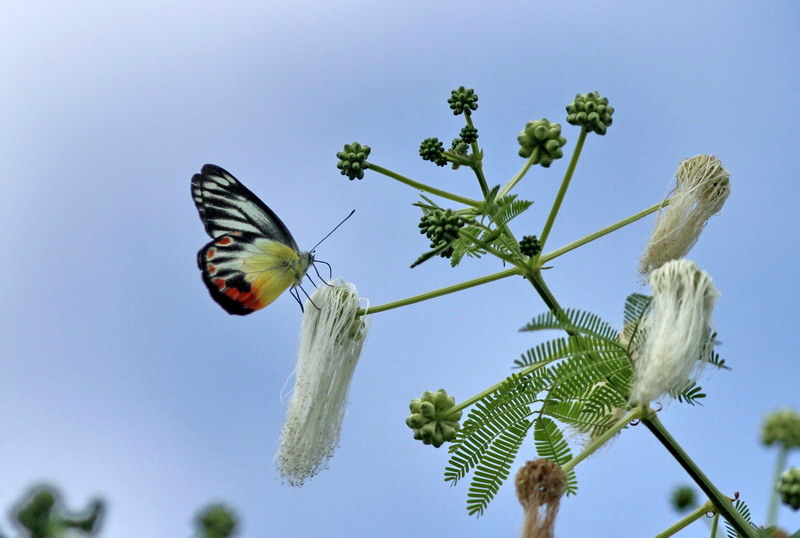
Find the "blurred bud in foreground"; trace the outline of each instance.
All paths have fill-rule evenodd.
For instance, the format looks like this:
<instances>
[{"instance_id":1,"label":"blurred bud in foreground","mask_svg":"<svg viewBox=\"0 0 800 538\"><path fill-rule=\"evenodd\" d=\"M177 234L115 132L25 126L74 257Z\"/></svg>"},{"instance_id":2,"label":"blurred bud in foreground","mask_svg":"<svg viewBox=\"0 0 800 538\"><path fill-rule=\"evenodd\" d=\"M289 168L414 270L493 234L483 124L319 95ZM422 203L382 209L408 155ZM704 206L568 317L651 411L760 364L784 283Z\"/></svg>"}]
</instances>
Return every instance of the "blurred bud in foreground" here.
<instances>
[{"instance_id":1,"label":"blurred bud in foreground","mask_svg":"<svg viewBox=\"0 0 800 538\"><path fill-rule=\"evenodd\" d=\"M515 481L517 496L525 512L525 518L522 534L522 538L553 538L555 520L560 504L560 500L566 490L567 476L556 463L546 459L537 459L526 463L517 473Z\"/></svg>"},{"instance_id":2,"label":"blurred bud in foreground","mask_svg":"<svg viewBox=\"0 0 800 538\"><path fill-rule=\"evenodd\" d=\"M630 400L632 404L645 405L666 393L683 388L697 374L704 363L700 360L707 355L714 342L711 329L711 313L719 293L708 273L697 268L694 262L684 259L668 262L651 273L652 302L649 314L642 322L643 342L634 355L635 378Z\"/></svg>"},{"instance_id":3,"label":"blurred bud in foreground","mask_svg":"<svg viewBox=\"0 0 800 538\"><path fill-rule=\"evenodd\" d=\"M781 476L778 486L778 491L781 497L782 502L794 510L800 509L800 467L794 467L784 472Z\"/></svg>"},{"instance_id":4,"label":"blurred bud in foreground","mask_svg":"<svg viewBox=\"0 0 800 538\"><path fill-rule=\"evenodd\" d=\"M304 481L324 469L338 444L350 384L371 322L367 316L356 316L360 300L355 286L339 279L318 288L306 304L302 322L294 391L287 412L287 419L282 432L279 451L276 457L280 473L291 486L302 486Z\"/></svg>"},{"instance_id":5,"label":"blurred bud in foreground","mask_svg":"<svg viewBox=\"0 0 800 538\"><path fill-rule=\"evenodd\" d=\"M200 538L229 538L235 535L236 527L236 517L230 508L222 504L216 504L205 507L197 517L197 522L201 530Z\"/></svg>"},{"instance_id":6,"label":"blurred bud in foreground","mask_svg":"<svg viewBox=\"0 0 800 538\"><path fill-rule=\"evenodd\" d=\"M50 486L44 485L32 489L30 493L20 503L14 513L14 517L19 527L25 531L25 536L32 538L48 538L96 536L104 513L104 503L100 500L93 500L82 514L69 513L63 504L59 492Z\"/></svg>"},{"instance_id":7,"label":"blurred bud in foreground","mask_svg":"<svg viewBox=\"0 0 800 538\"><path fill-rule=\"evenodd\" d=\"M659 215L652 235L640 261L640 271L645 277L668 261L684 257L696 242L710 217L720 211L730 193L730 174L716 157L708 155L699 155L682 161L676 171L677 185L669 195L670 203Z\"/></svg>"},{"instance_id":8,"label":"blurred bud in foreground","mask_svg":"<svg viewBox=\"0 0 800 538\"><path fill-rule=\"evenodd\" d=\"M800 448L800 414L790 408L784 408L771 413L766 417L762 426L762 442L766 445L778 444L782 448L789 449L796 448Z\"/></svg>"}]
</instances>

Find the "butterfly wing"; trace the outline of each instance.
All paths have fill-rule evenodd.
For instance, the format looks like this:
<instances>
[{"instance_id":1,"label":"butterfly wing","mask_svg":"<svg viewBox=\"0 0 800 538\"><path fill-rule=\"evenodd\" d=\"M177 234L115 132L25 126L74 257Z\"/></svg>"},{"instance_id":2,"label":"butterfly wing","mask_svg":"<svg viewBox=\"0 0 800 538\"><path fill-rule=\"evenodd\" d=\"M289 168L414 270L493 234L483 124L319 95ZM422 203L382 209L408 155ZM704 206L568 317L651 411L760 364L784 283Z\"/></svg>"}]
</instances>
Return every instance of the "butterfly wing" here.
<instances>
[{"instance_id":1,"label":"butterfly wing","mask_svg":"<svg viewBox=\"0 0 800 538\"><path fill-rule=\"evenodd\" d=\"M236 235L237 232L250 232L283 243L296 251L300 251L293 237L279 217L254 194L229 173L220 167L206 163L199 174L192 176L192 196L200 216L209 235L214 238L227 234Z\"/></svg>"},{"instance_id":2,"label":"butterfly wing","mask_svg":"<svg viewBox=\"0 0 800 538\"><path fill-rule=\"evenodd\" d=\"M221 168L213 165L206 165L192 179L192 195L207 232L214 239L198 252L197 262L202 274L202 279L213 299L230 314L245 315L268 305L289 287L299 284L312 260L311 254L299 251L293 238L284 224L264 203L230 174Z\"/></svg>"}]
</instances>

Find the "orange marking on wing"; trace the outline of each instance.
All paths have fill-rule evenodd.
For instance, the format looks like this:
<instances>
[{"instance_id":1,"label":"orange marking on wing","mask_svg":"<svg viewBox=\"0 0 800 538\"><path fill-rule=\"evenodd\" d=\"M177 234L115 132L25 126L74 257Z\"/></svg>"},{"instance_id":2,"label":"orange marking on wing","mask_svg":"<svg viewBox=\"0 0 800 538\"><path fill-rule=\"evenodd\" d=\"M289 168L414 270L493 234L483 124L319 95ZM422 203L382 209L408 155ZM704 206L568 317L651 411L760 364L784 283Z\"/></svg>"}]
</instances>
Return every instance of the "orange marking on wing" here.
<instances>
[{"instance_id":1,"label":"orange marking on wing","mask_svg":"<svg viewBox=\"0 0 800 538\"><path fill-rule=\"evenodd\" d=\"M233 288L229 288L224 291L225 295L226 295L232 299L237 300L238 300L240 293L239 289Z\"/></svg>"},{"instance_id":2,"label":"orange marking on wing","mask_svg":"<svg viewBox=\"0 0 800 538\"><path fill-rule=\"evenodd\" d=\"M207 259L213 259L214 256L215 258L216 253L216 249L212 248L209 248L206 254Z\"/></svg>"},{"instance_id":3,"label":"orange marking on wing","mask_svg":"<svg viewBox=\"0 0 800 538\"><path fill-rule=\"evenodd\" d=\"M213 264L209 263L208 263L206 267L207 271L210 274L208 275L212 275L216 273L217 269Z\"/></svg>"},{"instance_id":4,"label":"orange marking on wing","mask_svg":"<svg viewBox=\"0 0 800 538\"><path fill-rule=\"evenodd\" d=\"M224 279L220 278L214 278L212 282L221 290L225 288L226 287L226 283Z\"/></svg>"},{"instance_id":5,"label":"orange marking on wing","mask_svg":"<svg viewBox=\"0 0 800 538\"><path fill-rule=\"evenodd\" d=\"M230 237L223 237L216 242L216 243L221 246L225 246L229 245L233 243L233 239Z\"/></svg>"}]
</instances>

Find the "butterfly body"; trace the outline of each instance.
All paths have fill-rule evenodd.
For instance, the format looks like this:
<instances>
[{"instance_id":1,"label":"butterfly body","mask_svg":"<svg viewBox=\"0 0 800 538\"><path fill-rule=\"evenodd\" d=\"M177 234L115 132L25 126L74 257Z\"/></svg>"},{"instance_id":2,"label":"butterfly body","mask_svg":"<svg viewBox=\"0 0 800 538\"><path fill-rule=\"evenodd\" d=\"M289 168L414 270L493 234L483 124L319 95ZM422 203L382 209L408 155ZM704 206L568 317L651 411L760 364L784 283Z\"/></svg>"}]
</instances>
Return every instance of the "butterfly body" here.
<instances>
[{"instance_id":1,"label":"butterfly body","mask_svg":"<svg viewBox=\"0 0 800 538\"><path fill-rule=\"evenodd\" d=\"M313 253L300 251L292 235L280 219L262 201L224 169L207 163L192 179L192 196L206 231L214 239L198 251L197 262L202 274L202 279L213 299L230 314L245 315L268 305L287 289L299 285L314 260Z\"/></svg>"}]
</instances>

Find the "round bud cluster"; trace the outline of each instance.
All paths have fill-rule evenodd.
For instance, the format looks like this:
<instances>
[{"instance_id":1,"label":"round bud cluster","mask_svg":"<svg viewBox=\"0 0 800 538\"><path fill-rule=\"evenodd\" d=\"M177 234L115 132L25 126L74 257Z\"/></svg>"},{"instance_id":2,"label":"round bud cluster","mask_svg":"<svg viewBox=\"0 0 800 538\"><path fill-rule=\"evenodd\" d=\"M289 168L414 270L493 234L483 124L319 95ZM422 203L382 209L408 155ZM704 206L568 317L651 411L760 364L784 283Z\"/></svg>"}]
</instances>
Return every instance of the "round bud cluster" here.
<instances>
[{"instance_id":1,"label":"round bud cluster","mask_svg":"<svg viewBox=\"0 0 800 538\"><path fill-rule=\"evenodd\" d=\"M777 488L783 503L791 507L795 510L800 509L800 467L795 467L786 471L782 474Z\"/></svg>"},{"instance_id":2,"label":"round bud cluster","mask_svg":"<svg viewBox=\"0 0 800 538\"><path fill-rule=\"evenodd\" d=\"M678 486L673 492L671 496L671 503L673 508L679 512L682 512L696 506L697 502L696 494L694 489L688 486Z\"/></svg>"},{"instance_id":3,"label":"round bud cluster","mask_svg":"<svg viewBox=\"0 0 800 538\"><path fill-rule=\"evenodd\" d=\"M466 224L467 220L456 213L452 209L442 210L441 209L426 214L422 216L419 224L420 233L425 235L431 241L430 248L437 248L444 244L449 244L456 240L459 235L458 230ZM448 248L439 254L443 257L450 257L452 254L452 248Z\"/></svg>"},{"instance_id":4,"label":"round bud cluster","mask_svg":"<svg viewBox=\"0 0 800 538\"><path fill-rule=\"evenodd\" d=\"M560 148L566 143L566 139L561 135L561 128L559 124L550 122L545 118L535 121L529 121L518 137L518 141L521 147L518 153L522 158L534 157L532 164L540 164L544 167L549 167L555 159L561 158L563 154Z\"/></svg>"},{"instance_id":5,"label":"round bud cluster","mask_svg":"<svg viewBox=\"0 0 800 538\"><path fill-rule=\"evenodd\" d=\"M778 444L788 448L796 448L800 447L800 415L792 409L786 408L775 411L767 416L762 426L762 442L766 445Z\"/></svg>"},{"instance_id":6,"label":"round bud cluster","mask_svg":"<svg viewBox=\"0 0 800 538\"><path fill-rule=\"evenodd\" d=\"M528 257L532 257L540 253L542 249L542 246L536 235L526 235L520 240L519 244L521 253Z\"/></svg>"},{"instance_id":7,"label":"round bud cluster","mask_svg":"<svg viewBox=\"0 0 800 538\"><path fill-rule=\"evenodd\" d=\"M575 100L566 107L568 113L567 122L573 125L581 126L584 131L589 132L594 132L600 135L606 134L607 129L612 123L612 116L615 108L608 106L608 99L599 95L598 91L586 94L580 94L576 95Z\"/></svg>"},{"instance_id":8,"label":"round bud cluster","mask_svg":"<svg viewBox=\"0 0 800 538\"><path fill-rule=\"evenodd\" d=\"M434 137L435 138L426 138L421 142L419 150L419 155L425 160L433 162L439 166L445 166L448 161L442 154L444 150L443 143L439 139Z\"/></svg>"},{"instance_id":9,"label":"round bud cluster","mask_svg":"<svg viewBox=\"0 0 800 538\"><path fill-rule=\"evenodd\" d=\"M451 413L447 412L456 405L453 397L448 395L443 388L435 392L425 391L421 398L416 398L411 401L410 406L411 413L406 420L406 424L413 430L415 439L420 440L427 445L432 445L438 448L444 443L453 440L459 427L459 421L462 415L461 411Z\"/></svg>"},{"instance_id":10,"label":"round bud cluster","mask_svg":"<svg viewBox=\"0 0 800 538\"><path fill-rule=\"evenodd\" d=\"M456 90L451 90L451 97L447 100L454 115L465 114L469 116L472 112L478 108L478 96L475 94L473 89L467 89L463 86L461 86Z\"/></svg>"},{"instance_id":11,"label":"round bud cluster","mask_svg":"<svg viewBox=\"0 0 800 538\"><path fill-rule=\"evenodd\" d=\"M474 143L478 138L478 131L476 127L470 126L466 126L461 129L459 136L465 143L470 144Z\"/></svg>"},{"instance_id":12,"label":"round bud cluster","mask_svg":"<svg viewBox=\"0 0 800 538\"><path fill-rule=\"evenodd\" d=\"M208 507L201 513L199 517L201 525L204 531L204 536L215 537L227 537L232 535L237 526L235 517L232 511L224 505L213 505Z\"/></svg>"},{"instance_id":13,"label":"round bud cluster","mask_svg":"<svg viewBox=\"0 0 800 538\"><path fill-rule=\"evenodd\" d=\"M346 175L351 180L356 178L361 179L364 177L364 171L370 167L366 160L370 153L371 149L369 146L362 146L356 141L351 144L345 144L344 149L336 154L338 159L337 168L340 169L342 175Z\"/></svg>"},{"instance_id":14,"label":"round bud cluster","mask_svg":"<svg viewBox=\"0 0 800 538\"><path fill-rule=\"evenodd\" d=\"M460 138L454 138L452 141L450 151L457 153L461 155L466 155L469 150L469 144Z\"/></svg>"}]
</instances>

